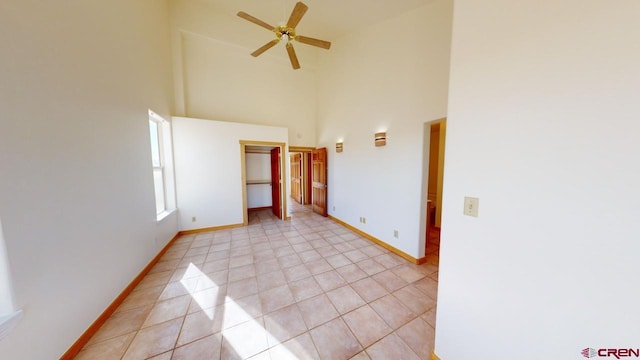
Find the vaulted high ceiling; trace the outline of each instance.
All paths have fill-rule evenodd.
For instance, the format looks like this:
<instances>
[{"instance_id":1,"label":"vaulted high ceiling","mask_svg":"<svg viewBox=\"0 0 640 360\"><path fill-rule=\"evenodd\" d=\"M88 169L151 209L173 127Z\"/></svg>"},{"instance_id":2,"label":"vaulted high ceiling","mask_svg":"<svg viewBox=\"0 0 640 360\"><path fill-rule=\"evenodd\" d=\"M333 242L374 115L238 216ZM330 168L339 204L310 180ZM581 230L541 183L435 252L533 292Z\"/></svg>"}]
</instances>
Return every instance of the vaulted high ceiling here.
<instances>
[{"instance_id":1,"label":"vaulted high ceiling","mask_svg":"<svg viewBox=\"0 0 640 360\"><path fill-rule=\"evenodd\" d=\"M297 28L298 33L313 37L332 40L355 30L398 15L429 3L434 0L303 0L309 9ZM233 16L239 11L243 11L268 23L275 26L285 23L295 5L296 0L196 0L208 4L223 13Z\"/></svg>"}]
</instances>

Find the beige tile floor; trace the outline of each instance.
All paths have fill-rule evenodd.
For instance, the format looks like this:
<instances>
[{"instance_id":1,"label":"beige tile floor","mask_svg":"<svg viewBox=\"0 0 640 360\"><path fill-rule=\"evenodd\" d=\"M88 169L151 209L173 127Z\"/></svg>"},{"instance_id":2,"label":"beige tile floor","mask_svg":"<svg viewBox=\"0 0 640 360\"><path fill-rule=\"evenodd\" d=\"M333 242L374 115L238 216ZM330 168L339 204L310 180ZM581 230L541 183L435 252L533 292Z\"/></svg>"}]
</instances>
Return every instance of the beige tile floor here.
<instances>
[{"instance_id":1,"label":"beige tile floor","mask_svg":"<svg viewBox=\"0 0 640 360\"><path fill-rule=\"evenodd\" d=\"M428 359L433 348L438 271L438 240L427 248L428 262L420 266L411 263L334 222L313 213L306 207L296 205L290 222L279 221L267 210L251 212L249 226L180 237L78 355L76 359L318 359Z\"/></svg>"}]
</instances>

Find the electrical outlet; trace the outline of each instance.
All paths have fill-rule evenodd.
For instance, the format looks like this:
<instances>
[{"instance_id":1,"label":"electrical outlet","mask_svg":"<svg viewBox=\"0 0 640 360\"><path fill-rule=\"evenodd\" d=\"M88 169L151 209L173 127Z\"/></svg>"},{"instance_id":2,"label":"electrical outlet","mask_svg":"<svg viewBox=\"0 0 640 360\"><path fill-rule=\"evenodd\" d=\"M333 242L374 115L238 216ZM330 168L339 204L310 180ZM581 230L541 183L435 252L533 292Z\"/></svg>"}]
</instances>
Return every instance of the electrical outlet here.
<instances>
[{"instance_id":1,"label":"electrical outlet","mask_svg":"<svg viewBox=\"0 0 640 360\"><path fill-rule=\"evenodd\" d=\"M361 218L363 219L363 223L366 224L366 218L365 217Z\"/></svg>"},{"instance_id":2,"label":"electrical outlet","mask_svg":"<svg viewBox=\"0 0 640 360\"><path fill-rule=\"evenodd\" d=\"M334 212L336 208L335 207L334 205L332 208L332 209Z\"/></svg>"},{"instance_id":3,"label":"electrical outlet","mask_svg":"<svg viewBox=\"0 0 640 360\"><path fill-rule=\"evenodd\" d=\"M464 215L476 217L478 217L479 198L469 197L465 197L464 200Z\"/></svg>"},{"instance_id":4,"label":"electrical outlet","mask_svg":"<svg viewBox=\"0 0 640 360\"><path fill-rule=\"evenodd\" d=\"M397 238L398 238L399 234L398 235L398 230L394 230L394 237Z\"/></svg>"},{"instance_id":5,"label":"electrical outlet","mask_svg":"<svg viewBox=\"0 0 640 360\"><path fill-rule=\"evenodd\" d=\"M196 222L196 218L194 215L192 218L192 222Z\"/></svg>"}]
</instances>

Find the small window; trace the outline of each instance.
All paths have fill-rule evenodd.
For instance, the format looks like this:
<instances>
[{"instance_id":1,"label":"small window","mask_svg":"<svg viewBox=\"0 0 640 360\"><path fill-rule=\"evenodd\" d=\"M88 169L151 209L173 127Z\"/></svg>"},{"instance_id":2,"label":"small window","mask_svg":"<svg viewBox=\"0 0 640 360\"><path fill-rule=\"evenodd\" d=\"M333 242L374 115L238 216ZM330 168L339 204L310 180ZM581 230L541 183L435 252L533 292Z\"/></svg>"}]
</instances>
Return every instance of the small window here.
<instances>
[{"instance_id":1,"label":"small window","mask_svg":"<svg viewBox=\"0 0 640 360\"><path fill-rule=\"evenodd\" d=\"M172 158L171 149L171 128L169 123L150 110L149 113L149 125L150 137L151 157L153 173L156 208L156 213L159 220L169 211L175 208Z\"/></svg>"}]
</instances>

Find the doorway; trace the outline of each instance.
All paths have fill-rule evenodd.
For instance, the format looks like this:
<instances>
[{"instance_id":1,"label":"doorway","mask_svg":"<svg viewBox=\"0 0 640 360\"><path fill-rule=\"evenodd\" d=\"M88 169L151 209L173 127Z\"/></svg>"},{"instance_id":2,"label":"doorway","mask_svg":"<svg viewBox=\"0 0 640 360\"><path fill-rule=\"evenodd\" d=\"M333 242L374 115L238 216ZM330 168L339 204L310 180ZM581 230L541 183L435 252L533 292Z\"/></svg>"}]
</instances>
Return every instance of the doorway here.
<instances>
[{"instance_id":1,"label":"doorway","mask_svg":"<svg viewBox=\"0 0 640 360\"><path fill-rule=\"evenodd\" d=\"M286 148L286 143L240 140L241 152L241 177L243 193L243 224L248 226L248 209L256 209L271 208L274 215L280 219L287 219L287 206L285 197L286 191L286 169L283 158Z\"/></svg>"},{"instance_id":2,"label":"doorway","mask_svg":"<svg viewBox=\"0 0 640 360\"><path fill-rule=\"evenodd\" d=\"M423 220L425 228L425 258L439 251L441 225L442 207L443 175L445 156L446 122L445 118L424 124L424 154L425 164L423 164L425 175L424 215Z\"/></svg>"},{"instance_id":3,"label":"doorway","mask_svg":"<svg viewBox=\"0 0 640 360\"><path fill-rule=\"evenodd\" d=\"M312 204L313 211L325 217L328 215L327 208L327 148L320 148L318 149L314 149L311 154L312 158Z\"/></svg>"},{"instance_id":4,"label":"doorway","mask_svg":"<svg viewBox=\"0 0 640 360\"><path fill-rule=\"evenodd\" d=\"M291 189L290 197L295 201L304 205L312 205L313 211L327 217L327 148L299 147L292 146L288 148L290 153ZM299 183L299 194L297 187Z\"/></svg>"},{"instance_id":5,"label":"doorway","mask_svg":"<svg viewBox=\"0 0 640 360\"><path fill-rule=\"evenodd\" d=\"M299 204L304 205L304 172L303 168L304 162L304 153L296 153L294 154L289 154L289 174L291 174L291 198Z\"/></svg>"},{"instance_id":6,"label":"doorway","mask_svg":"<svg viewBox=\"0 0 640 360\"><path fill-rule=\"evenodd\" d=\"M311 180L312 176L311 171L312 171L311 156L312 152L315 148L311 147L289 146L290 166L290 183L291 181L290 197L295 201L303 205L310 205L312 200L311 191L312 185Z\"/></svg>"}]
</instances>

